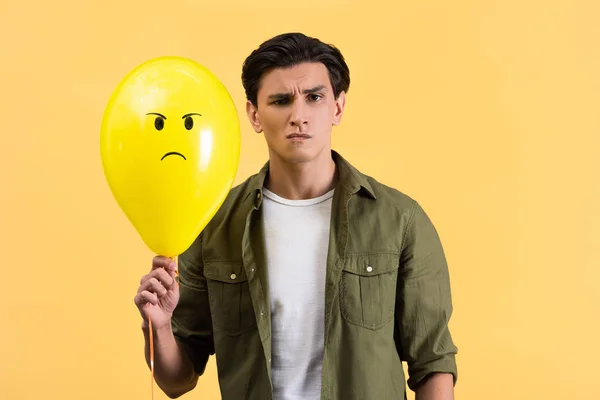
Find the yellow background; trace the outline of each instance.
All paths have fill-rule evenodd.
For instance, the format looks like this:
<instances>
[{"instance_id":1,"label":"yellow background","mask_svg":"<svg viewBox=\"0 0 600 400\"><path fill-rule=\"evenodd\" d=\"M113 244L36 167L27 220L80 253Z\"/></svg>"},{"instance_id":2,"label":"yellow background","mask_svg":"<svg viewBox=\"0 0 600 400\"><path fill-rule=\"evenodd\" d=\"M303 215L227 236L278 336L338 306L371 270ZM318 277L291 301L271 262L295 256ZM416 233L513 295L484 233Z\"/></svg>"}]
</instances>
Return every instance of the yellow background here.
<instances>
[{"instance_id":1,"label":"yellow background","mask_svg":"<svg viewBox=\"0 0 600 400\"><path fill-rule=\"evenodd\" d=\"M243 142L241 165L236 183L258 170L267 157L264 139L251 131L244 112L244 96L239 76L243 59L264 39L281 32L299 30L338 45L351 67L352 84L342 125L334 131L334 147L366 173L413 196L423 204L440 232L450 265L455 308L451 328L459 350L459 382L455 393L459 400L554 399L599 400L600 276L598 245L600 214L599 165L600 133L600 7L596 1L443 1L252 1L134 0L25 2L5 0L0 4L0 138L0 244L2 266L0 296L0 398L9 400L150 399L149 373L143 361L140 317L132 301L140 278L149 268L152 257L117 206L104 179L99 156L99 125L106 101L117 83L130 69L149 58L171 54L194 58L215 72L231 92L242 120ZM189 399L220 399L213 360L207 372Z\"/></svg>"}]
</instances>

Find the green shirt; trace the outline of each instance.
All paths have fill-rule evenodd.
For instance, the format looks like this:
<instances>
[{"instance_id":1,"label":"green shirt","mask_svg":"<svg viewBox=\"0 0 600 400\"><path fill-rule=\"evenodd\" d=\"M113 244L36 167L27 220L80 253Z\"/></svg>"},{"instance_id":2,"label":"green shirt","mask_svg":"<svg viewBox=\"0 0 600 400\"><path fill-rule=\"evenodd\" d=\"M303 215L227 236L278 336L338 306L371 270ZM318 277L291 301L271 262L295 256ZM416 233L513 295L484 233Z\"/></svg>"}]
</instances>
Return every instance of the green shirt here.
<instances>
[{"instance_id":1,"label":"green shirt","mask_svg":"<svg viewBox=\"0 0 600 400\"><path fill-rule=\"evenodd\" d=\"M408 365L408 385L413 391L428 374L436 372L452 373L456 382L457 371L455 356L457 351L448 328L452 307L448 267L439 237L430 219L415 200L362 174L336 152L332 151L339 177L333 200L329 246L326 269L324 353L322 368L322 400L397 400L406 398L403 362ZM179 257L180 300L172 319L174 335L200 374L204 372L209 356L216 354L219 382L223 400L268 400L272 398L271 373L271 327L269 289L262 219L262 190L269 166L268 161L260 172L232 189L222 206L191 247Z\"/></svg>"}]
</instances>

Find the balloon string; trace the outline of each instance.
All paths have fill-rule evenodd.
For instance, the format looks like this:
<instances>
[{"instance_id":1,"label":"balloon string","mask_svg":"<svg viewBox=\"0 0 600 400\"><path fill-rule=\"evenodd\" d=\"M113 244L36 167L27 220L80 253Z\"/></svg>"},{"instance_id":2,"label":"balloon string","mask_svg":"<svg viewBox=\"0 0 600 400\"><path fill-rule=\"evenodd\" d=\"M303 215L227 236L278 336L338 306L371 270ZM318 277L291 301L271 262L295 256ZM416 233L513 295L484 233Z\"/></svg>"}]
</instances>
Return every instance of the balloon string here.
<instances>
[{"instance_id":1,"label":"balloon string","mask_svg":"<svg viewBox=\"0 0 600 400\"><path fill-rule=\"evenodd\" d=\"M153 333L152 320L149 312L148 314L149 328L150 354L151 379L151 399L154 400L154 379L155 381L154 374L154 342ZM179 277L177 265L179 257L175 256L170 258L175 261L175 273L176 281L178 284ZM148 307L151 306L149 302Z\"/></svg>"},{"instance_id":2,"label":"balloon string","mask_svg":"<svg viewBox=\"0 0 600 400\"><path fill-rule=\"evenodd\" d=\"M150 343L150 354L151 376L151 399L154 400L154 350L153 335L153 331L152 322L150 314L148 314L149 325Z\"/></svg>"}]
</instances>

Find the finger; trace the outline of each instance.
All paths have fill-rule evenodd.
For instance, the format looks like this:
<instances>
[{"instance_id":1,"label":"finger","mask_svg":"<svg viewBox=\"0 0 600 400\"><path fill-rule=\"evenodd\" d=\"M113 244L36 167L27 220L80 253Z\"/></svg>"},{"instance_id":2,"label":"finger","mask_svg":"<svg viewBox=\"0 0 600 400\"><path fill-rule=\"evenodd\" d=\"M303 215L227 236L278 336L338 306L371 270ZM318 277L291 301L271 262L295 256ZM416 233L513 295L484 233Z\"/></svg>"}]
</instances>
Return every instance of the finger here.
<instances>
[{"instance_id":1,"label":"finger","mask_svg":"<svg viewBox=\"0 0 600 400\"><path fill-rule=\"evenodd\" d=\"M160 268L168 268L169 266L173 261L173 260L168 257L162 256L156 256L153 258L152 267L152 271L153 271Z\"/></svg>"},{"instance_id":2,"label":"finger","mask_svg":"<svg viewBox=\"0 0 600 400\"><path fill-rule=\"evenodd\" d=\"M175 260L173 259L169 259L170 261L166 267L164 268L168 273L170 276L174 278L177 274L177 264Z\"/></svg>"},{"instance_id":3,"label":"finger","mask_svg":"<svg viewBox=\"0 0 600 400\"><path fill-rule=\"evenodd\" d=\"M170 268L167 269L167 273L168 272L170 277L173 279L174 285L177 285L179 280L179 272L178 270L176 261L174 261L170 264Z\"/></svg>"},{"instance_id":4,"label":"finger","mask_svg":"<svg viewBox=\"0 0 600 400\"><path fill-rule=\"evenodd\" d=\"M173 279L172 273L167 272L164 268L159 268L143 276L140 281L140 285L144 285L150 279L154 278L160 281L167 289L171 288L174 282L174 277Z\"/></svg>"},{"instance_id":5,"label":"finger","mask_svg":"<svg viewBox=\"0 0 600 400\"><path fill-rule=\"evenodd\" d=\"M147 281L147 280L152 277L151 276L150 274L145 274L145 276L144 274L140 280L140 285Z\"/></svg>"},{"instance_id":6,"label":"finger","mask_svg":"<svg viewBox=\"0 0 600 400\"><path fill-rule=\"evenodd\" d=\"M138 294L144 291L148 291L156 294L159 298L164 296L167 292L167 290L158 279L152 277L145 282L141 285L140 285L138 289Z\"/></svg>"},{"instance_id":7,"label":"finger","mask_svg":"<svg viewBox=\"0 0 600 400\"><path fill-rule=\"evenodd\" d=\"M155 278L159 280L164 287L168 290L170 290L175 282L174 280L173 273L171 272L167 272L167 271L163 269L159 269L152 272Z\"/></svg>"},{"instance_id":8,"label":"finger","mask_svg":"<svg viewBox=\"0 0 600 400\"><path fill-rule=\"evenodd\" d=\"M174 270L169 272L170 277L173 279L173 286L177 287L179 283L179 273L177 269Z\"/></svg>"},{"instance_id":9,"label":"finger","mask_svg":"<svg viewBox=\"0 0 600 400\"><path fill-rule=\"evenodd\" d=\"M134 301L134 302L140 309L144 307L145 305L149 303L153 305L157 305L158 303L158 298L156 294L148 292L149 291L142 291L135 296Z\"/></svg>"}]
</instances>

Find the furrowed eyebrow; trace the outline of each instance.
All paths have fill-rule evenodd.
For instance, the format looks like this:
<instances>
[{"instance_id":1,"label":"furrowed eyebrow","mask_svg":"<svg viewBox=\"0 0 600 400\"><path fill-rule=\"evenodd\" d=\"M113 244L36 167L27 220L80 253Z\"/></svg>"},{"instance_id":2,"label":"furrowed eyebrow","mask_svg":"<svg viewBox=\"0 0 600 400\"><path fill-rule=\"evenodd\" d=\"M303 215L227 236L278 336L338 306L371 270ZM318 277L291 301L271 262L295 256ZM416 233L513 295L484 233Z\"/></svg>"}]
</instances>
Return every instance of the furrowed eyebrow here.
<instances>
[{"instance_id":1,"label":"furrowed eyebrow","mask_svg":"<svg viewBox=\"0 0 600 400\"><path fill-rule=\"evenodd\" d=\"M184 115L183 114L182 119L184 119L188 117L193 115L202 116L201 114L197 113L189 113Z\"/></svg>"},{"instance_id":2,"label":"furrowed eyebrow","mask_svg":"<svg viewBox=\"0 0 600 400\"><path fill-rule=\"evenodd\" d=\"M150 112L145 115L155 115L159 116L164 119L166 120L167 118L163 115L159 113L151 112Z\"/></svg>"},{"instance_id":3,"label":"furrowed eyebrow","mask_svg":"<svg viewBox=\"0 0 600 400\"><path fill-rule=\"evenodd\" d=\"M282 92L281 93L277 93L269 95L268 97L270 100L274 100L286 98L293 96L291 92L286 93ZM317 85L317 86L307 89L303 90L303 94L312 94L321 91L327 87L324 85Z\"/></svg>"},{"instance_id":4,"label":"furrowed eyebrow","mask_svg":"<svg viewBox=\"0 0 600 400\"><path fill-rule=\"evenodd\" d=\"M292 95L292 93L276 93L268 96L269 99L272 100L282 99L284 98L291 97Z\"/></svg>"},{"instance_id":5,"label":"furrowed eyebrow","mask_svg":"<svg viewBox=\"0 0 600 400\"><path fill-rule=\"evenodd\" d=\"M312 88L308 89L307 89L303 91L303 94L310 94L318 92L323 90L324 88L325 90L325 85L319 85Z\"/></svg>"}]
</instances>

